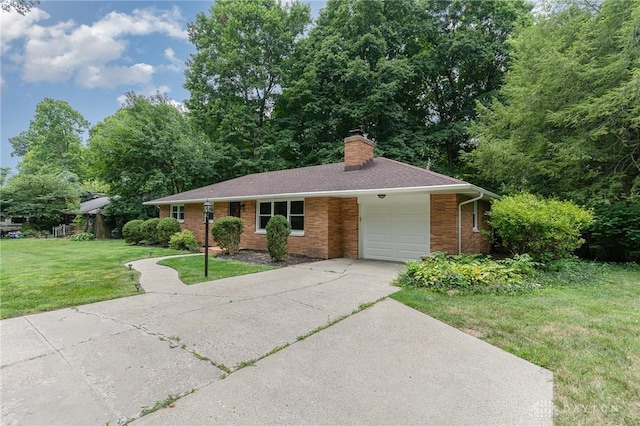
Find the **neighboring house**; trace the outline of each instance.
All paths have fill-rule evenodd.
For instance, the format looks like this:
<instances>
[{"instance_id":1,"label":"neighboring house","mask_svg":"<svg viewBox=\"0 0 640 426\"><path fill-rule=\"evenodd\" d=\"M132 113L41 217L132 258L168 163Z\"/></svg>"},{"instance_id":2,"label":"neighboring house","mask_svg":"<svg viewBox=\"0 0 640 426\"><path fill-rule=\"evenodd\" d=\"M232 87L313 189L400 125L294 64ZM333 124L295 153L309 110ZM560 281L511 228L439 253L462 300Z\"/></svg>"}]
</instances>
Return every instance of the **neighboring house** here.
<instances>
[{"instance_id":1,"label":"neighboring house","mask_svg":"<svg viewBox=\"0 0 640 426\"><path fill-rule=\"evenodd\" d=\"M213 204L214 220L227 215L240 217L246 225L241 239L241 248L266 250L266 224L273 215L281 214L289 219L292 230L288 245L289 252L320 258L362 258L401 261L415 259L434 251L457 252L489 252L490 244L479 231L489 229L485 214L489 207L489 200L499 196L472 184L424 169L381 157L373 158L374 144L357 130L344 140L345 162L249 175L147 202L160 207L160 217L173 217L181 221L183 229L192 230L200 243L204 240L203 203L208 200Z\"/></svg>"},{"instance_id":2,"label":"neighboring house","mask_svg":"<svg viewBox=\"0 0 640 426\"><path fill-rule=\"evenodd\" d=\"M94 234L98 239L107 238L109 237L109 233L104 223L104 219L102 213L102 209L111 203L111 197L106 196L103 194L95 194L92 198L81 203L79 210L72 210L67 213L70 215L82 215L83 219L83 230L76 230L76 232L89 232ZM73 216L69 219L73 220Z\"/></svg>"}]
</instances>

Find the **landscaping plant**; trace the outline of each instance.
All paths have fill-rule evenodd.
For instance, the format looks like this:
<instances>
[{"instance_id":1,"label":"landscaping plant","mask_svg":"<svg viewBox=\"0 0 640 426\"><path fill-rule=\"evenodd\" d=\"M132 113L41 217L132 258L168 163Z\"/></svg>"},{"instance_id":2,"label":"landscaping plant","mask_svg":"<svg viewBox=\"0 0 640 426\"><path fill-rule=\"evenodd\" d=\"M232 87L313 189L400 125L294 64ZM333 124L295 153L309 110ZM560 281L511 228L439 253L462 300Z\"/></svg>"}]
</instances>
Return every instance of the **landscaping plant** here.
<instances>
[{"instance_id":1,"label":"landscaping plant","mask_svg":"<svg viewBox=\"0 0 640 426\"><path fill-rule=\"evenodd\" d=\"M223 250L225 254L236 254L239 250L241 235L244 229L244 225L241 219L236 217L229 216L220 218L214 222L211 230L212 236L216 244Z\"/></svg>"},{"instance_id":2,"label":"landscaping plant","mask_svg":"<svg viewBox=\"0 0 640 426\"><path fill-rule=\"evenodd\" d=\"M143 222L140 227L140 231L142 236L142 240L146 242L146 244L152 245L159 244L157 233L157 227L160 221L160 218L152 218Z\"/></svg>"},{"instance_id":3,"label":"landscaping plant","mask_svg":"<svg viewBox=\"0 0 640 426\"><path fill-rule=\"evenodd\" d=\"M562 258L569 255L584 243L580 233L593 222L593 216L591 212L583 209L569 201L547 200L532 194L522 193L516 195L506 196L499 200L494 201L489 212L491 226L500 239L502 244L512 255L528 253L537 261L545 261Z\"/></svg>"},{"instance_id":4,"label":"landscaping plant","mask_svg":"<svg viewBox=\"0 0 640 426\"><path fill-rule=\"evenodd\" d=\"M268 222L266 226L267 250L274 261L284 261L288 253L288 238L291 232L290 224L284 216L280 215L274 215Z\"/></svg>"},{"instance_id":5,"label":"landscaping plant","mask_svg":"<svg viewBox=\"0 0 640 426\"><path fill-rule=\"evenodd\" d=\"M181 232L181 227L179 221L172 217L167 217L162 219L158 222L156 232L156 236L158 243L164 246L168 245L172 236L177 233Z\"/></svg>"},{"instance_id":6,"label":"landscaping plant","mask_svg":"<svg viewBox=\"0 0 640 426\"><path fill-rule=\"evenodd\" d=\"M528 254L518 255L511 259L497 260L481 255L448 255L444 253L434 253L420 261L409 261L405 272L399 276L395 283L402 286L421 287L440 292L473 293L497 293L510 294L529 290L540 286L537 282L537 272L536 268L539 264L535 263Z\"/></svg>"},{"instance_id":7,"label":"landscaping plant","mask_svg":"<svg viewBox=\"0 0 640 426\"><path fill-rule=\"evenodd\" d=\"M83 232L81 233L75 234L69 238L72 241L90 241L95 239L95 236L91 233L87 232Z\"/></svg>"},{"instance_id":8,"label":"landscaping plant","mask_svg":"<svg viewBox=\"0 0 640 426\"><path fill-rule=\"evenodd\" d=\"M171 237L169 243L169 248L176 250L187 250L193 252L199 251L199 246L195 237L193 233L189 230L185 230L174 234Z\"/></svg>"},{"instance_id":9,"label":"landscaping plant","mask_svg":"<svg viewBox=\"0 0 640 426\"><path fill-rule=\"evenodd\" d=\"M626 261L640 262L640 203L629 204L625 203L616 203L607 205L601 205L595 208L595 219L590 228L591 235L590 244L591 254L601 260Z\"/></svg>"},{"instance_id":10,"label":"landscaping plant","mask_svg":"<svg viewBox=\"0 0 640 426\"><path fill-rule=\"evenodd\" d=\"M128 222L123 226L122 231L122 235L126 242L132 244L138 244L143 239L141 230L141 226L144 221L142 220L136 219Z\"/></svg>"}]
</instances>

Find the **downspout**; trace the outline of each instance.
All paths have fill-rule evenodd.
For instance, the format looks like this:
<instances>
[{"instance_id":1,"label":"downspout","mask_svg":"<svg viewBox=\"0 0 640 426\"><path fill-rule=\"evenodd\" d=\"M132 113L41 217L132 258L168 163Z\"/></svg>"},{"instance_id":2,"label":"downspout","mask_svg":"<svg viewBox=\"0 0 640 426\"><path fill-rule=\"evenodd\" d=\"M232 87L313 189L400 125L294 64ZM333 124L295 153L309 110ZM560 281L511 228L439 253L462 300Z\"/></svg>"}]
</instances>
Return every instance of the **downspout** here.
<instances>
[{"instance_id":1,"label":"downspout","mask_svg":"<svg viewBox=\"0 0 640 426\"><path fill-rule=\"evenodd\" d=\"M458 208L458 233L457 237L458 241L458 254L461 254L461 227L462 229L461 220L461 209L463 205L477 201L482 199L484 195L481 192L478 197L459 203Z\"/></svg>"}]
</instances>

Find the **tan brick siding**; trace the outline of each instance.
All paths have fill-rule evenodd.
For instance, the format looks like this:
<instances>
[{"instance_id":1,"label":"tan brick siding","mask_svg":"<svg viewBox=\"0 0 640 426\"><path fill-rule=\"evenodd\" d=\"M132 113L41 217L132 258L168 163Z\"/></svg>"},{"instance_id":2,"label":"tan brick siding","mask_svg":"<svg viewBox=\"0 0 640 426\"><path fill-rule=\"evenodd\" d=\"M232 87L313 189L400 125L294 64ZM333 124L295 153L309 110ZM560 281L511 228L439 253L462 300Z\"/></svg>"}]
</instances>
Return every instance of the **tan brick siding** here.
<instances>
[{"instance_id":1,"label":"tan brick siding","mask_svg":"<svg viewBox=\"0 0 640 426\"><path fill-rule=\"evenodd\" d=\"M313 257L324 258L346 257L357 258L358 254L358 206L356 197L344 199L329 197L305 198L305 227L304 236L290 235L288 245L289 252ZM244 206L240 213L245 226L241 239L241 248L246 249L266 250L266 234L256 233L256 201L241 201ZM200 244L204 244L204 225L202 209L202 204L186 204L183 228L191 230ZM229 215L229 202L215 202L214 207L214 220ZM168 206L162 206L161 213L168 215L169 210ZM210 245L214 243L210 237Z\"/></svg>"},{"instance_id":2,"label":"tan brick siding","mask_svg":"<svg viewBox=\"0 0 640 426\"><path fill-rule=\"evenodd\" d=\"M453 254L457 253L457 196L454 194L432 194L430 197L430 252L442 251Z\"/></svg>"},{"instance_id":3,"label":"tan brick siding","mask_svg":"<svg viewBox=\"0 0 640 426\"><path fill-rule=\"evenodd\" d=\"M357 202L357 198L346 198L344 199L340 199L342 223L341 223L342 249L342 257L355 259L359 257L358 249L359 243L359 206Z\"/></svg>"},{"instance_id":4,"label":"tan brick siding","mask_svg":"<svg viewBox=\"0 0 640 426\"><path fill-rule=\"evenodd\" d=\"M462 233L461 248L463 253L488 253L491 248L490 240L485 237L482 232L490 230L488 222L488 218L485 213L487 212L490 206L489 202L485 201L478 201L478 232L473 232L473 203L469 203L462 206L461 219L461 235ZM470 199L459 195L458 202L462 202Z\"/></svg>"},{"instance_id":5,"label":"tan brick siding","mask_svg":"<svg viewBox=\"0 0 640 426\"><path fill-rule=\"evenodd\" d=\"M457 237L458 231L458 204L471 198L460 195L452 194L431 194L431 237L431 252L442 251L452 254L458 254L458 241ZM484 238L482 232L473 232L473 203L469 203L462 206L461 223L461 248L463 253L488 253L491 247L490 242ZM479 223L479 230L490 230L485 213L489 208L489 202L479 200L478 205Z\"/></svg>"}]
</instances>

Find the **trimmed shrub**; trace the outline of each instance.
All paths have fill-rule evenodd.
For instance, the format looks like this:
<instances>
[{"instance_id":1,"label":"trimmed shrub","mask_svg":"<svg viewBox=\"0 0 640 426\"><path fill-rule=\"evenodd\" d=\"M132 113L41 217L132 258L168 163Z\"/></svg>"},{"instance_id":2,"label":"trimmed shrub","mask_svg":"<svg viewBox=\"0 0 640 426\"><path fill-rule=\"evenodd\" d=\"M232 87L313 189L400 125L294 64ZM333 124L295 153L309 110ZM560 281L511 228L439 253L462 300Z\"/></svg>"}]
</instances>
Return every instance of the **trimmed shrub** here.
<instances>
[{"instance_id":1,"label":"trimmed shrub","mask_svg":"<svg viewBox=\"0 0 640 426\"><path fill-rule=\"evenodd\" d=\"M241 235L244 229L244 225L241 219L236 217L229 216L220 218L214 222L211 231L213 239L218 246L223 250L225 254L236 254L239 250Z\"/></svg>"},{"instance_id":2,"label":"trimmed shrub","mask_svg":"<svg viewBox=\"0 0 640 426\"><path fill-rule=\"evenodd\" d=\"M132 220L128 222L123 226L122 231L122 235L126 242L132 244L137 244L144 239L143 238L141 230L141 226L144 221L138 219Z\"/></svg>"},{"instance_id":3,"label":"trimmed shrub","mask_svg":"<svg viewBox=\"0 0 640 426\"><path fill-rule=\"evenodd\" d=\"M176 219L171 217L167 217L159 220L157 227L156 233L158 244L167 245L169 244L171 236L181 231L181 227L179 221Z\"/></svg>"},{"instance_id":4,"label":"trimmed shrub","mask_svg":"<svg viewBox=\"0 0 640 426\"><path fill-rule=\"evenodd\" d=\"M266 226L267 250L274 261L283 261L286 259L288 252L288 238L291 232L290 224L284 216L280 215L274 215L268 222Z\"/></svg>"},{"instance_id":5,"label":"trimmed shrub","mask_svg":"<svg viewBox=\"0 0 640 426\"><path fill-rule=\"evenodd\" d=\"M151 245L159 243L157 233L157 227L160 221L160 218L152 218L143 222L140 227L140 231L142 235L142 240L146 241L146 243Z\"/></svg>"},{"instance_id":6,"label":"trimmed shrub","mask_svg":"<svg viewBox=\"0 0 640 426\"><path fill-rule=\"evenodd\" d=\"M176 233L170 237L169 246L171 249L178 250L187 250L193 252L199 252L199 246L195 237L193 233L188 230L184 230Z\"/></svg>"},{"instance_id":7,"label":"trimmed shrub","mask_svg":"<svg viewBox=\"0 0 640 426\"><path fill-rule=\"evenodd\" d=\"M595 207L595 219L590 229L590 251L593 256L603 260L640 262L640 203L631 204L623 203L608 204Z\"/></svg>"},{"instance_id":8,"label":"trimmed shrub","mask_svg":"<svg viewBox=\"0 0 640 426\"><path fill-rule=\"evenodd\" d=\"M581 237L581 231L587 228L593 220L592 212L583 209L569 201L546 200L531 194L523 193L518 195L508 196L493 202L491 210L487 213L490 217L490 223L502 244L512 255L528 253L537 261L547 261L566 257L581 246L585 242Z\"/></svg>"},{"instance_id":9,"label":"trimmed shrub","mask_svg":"<svg viewBox=\"0 0 640 426\"><path fill-rule=\"evenodd\" d=\"M94 234L87 232L83 232L81 233L75 234L69 239L72 241L86 241L95 240L95 238Z\"/></svg>"}]
</instances>

